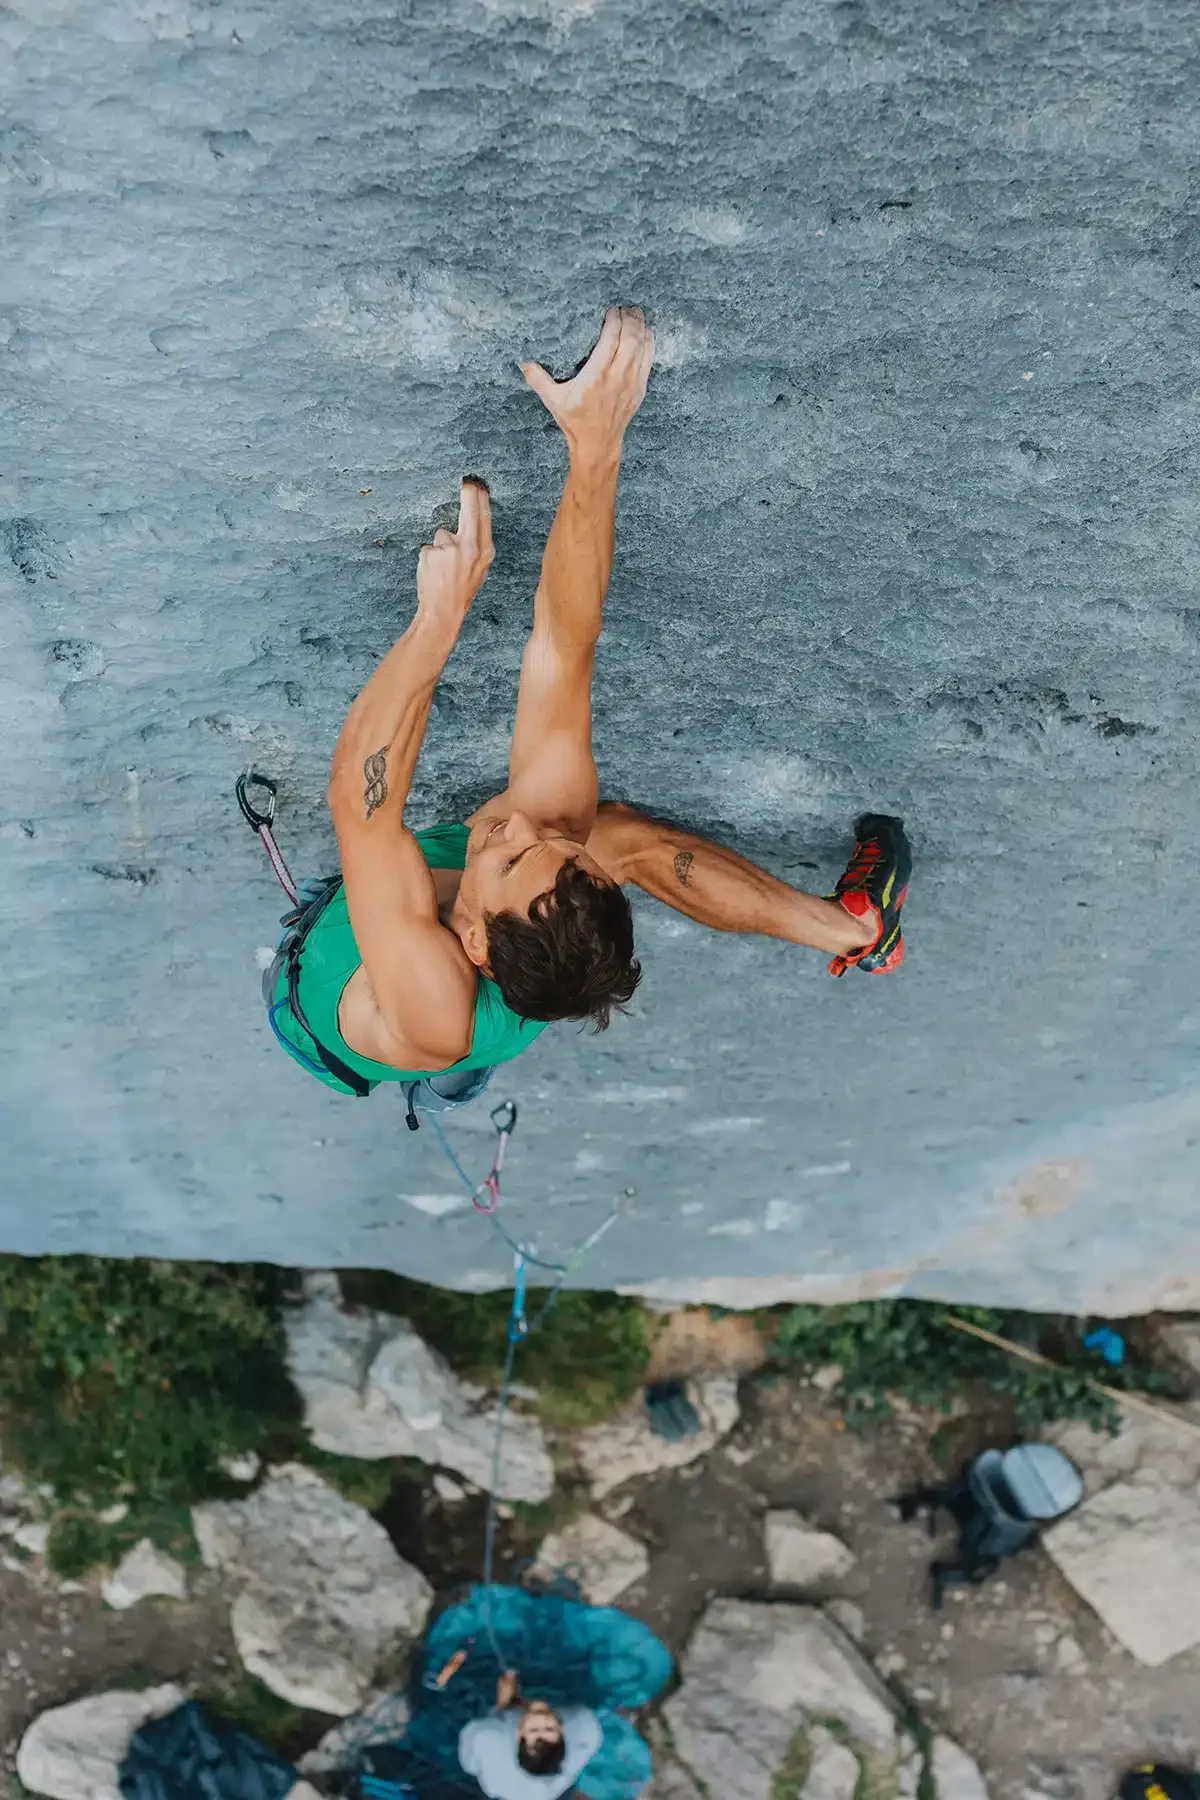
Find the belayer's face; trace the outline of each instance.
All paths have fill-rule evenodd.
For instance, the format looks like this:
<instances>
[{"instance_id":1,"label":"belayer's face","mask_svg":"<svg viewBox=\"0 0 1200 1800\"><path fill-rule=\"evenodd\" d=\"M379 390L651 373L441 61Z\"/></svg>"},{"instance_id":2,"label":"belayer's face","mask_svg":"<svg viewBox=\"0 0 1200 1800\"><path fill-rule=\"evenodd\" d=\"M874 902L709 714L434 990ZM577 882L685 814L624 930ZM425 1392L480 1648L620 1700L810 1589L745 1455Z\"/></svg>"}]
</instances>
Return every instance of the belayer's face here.
<instances>
[{"instance_id":1,"label":"belayer's face","mask_svg":"<svg viewBox=\"0 0 1200 1800\"><path fill-rule=\"evenodd\" d=\"M558 1743L562 1736L562 1727L557 1715L545 1702L532 1701L524 1708L518 1727L518 1734L521 1740L530 1745L541 1742Z\"/></svg>"},{"instance_id":2,"label":"belayer's face","mask_svg":"<svg viewBox=\"0 0 1200 1800\"><path fill-rule=\"evenodd\" d=\"M461 903L481 922L487 915L511 911L526 919L536 897L552 889L564 863L571 859L599 879L606 879L604 872L581 844L547 828L536 825L527 815L514 811L505 818L484 820L472 830L459 896Z\"/></svg>"}]
</instances>

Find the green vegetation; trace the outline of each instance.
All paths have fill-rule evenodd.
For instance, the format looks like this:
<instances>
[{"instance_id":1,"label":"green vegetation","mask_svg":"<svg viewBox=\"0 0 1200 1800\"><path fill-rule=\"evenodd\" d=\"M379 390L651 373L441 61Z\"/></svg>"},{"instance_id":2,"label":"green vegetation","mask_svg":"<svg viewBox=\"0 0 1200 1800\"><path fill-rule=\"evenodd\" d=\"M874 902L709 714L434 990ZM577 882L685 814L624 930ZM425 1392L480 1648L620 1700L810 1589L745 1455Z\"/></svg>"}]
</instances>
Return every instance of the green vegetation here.
<instances>
[{"instance_id":1,"label":"green vegetation","mask_svg":"<svg viewBox=\"0 0 1200 1800\"><path fill-rule=\"evenodd\" d=\"M253 1449L266 1461L302 1459L367 1511L380 1511L406 1464L390 1458L375 1462L330 1455L313 1447L302 1430L300 1402L287 1376L281 1308L287 1278L278 1270L261 1267L71 1256L26 1259L0 1255L0 1450L32 1480L53 1485L58 1503L47 1552L52 1568L71 1579L99 1564L113 1565L143 1535L184 1560L195 1557L188 1503L245 1491L220 1469L223 1457ZM602 1418L638 1391L655 1326L637 1303L608 1295L560 1294L545 1323L519 1350L517 1378L539 1388L539 1409L550 1425L569 1426ZM494 1384L504 1363L510 1294L467 1296L387 1275L367 1273L346 1278L347 1299L402 1314L467 1377ZM118 1498L129 1503L126 1517L109 1526L96 1516ZM533 1317L545 1295L530 1294Z\"/></svg>"},{"instance_id":2,"label":"green vegetation","mask_svg":"<svg viewBox=\"0 0 1200 1800\"><path fill-rule=\"evenodd\" d=\"M260 1447L287 1425L294 1430L299 1407L284 1370L279 1271L251 1266L94 1258L82 1256L30 1258L0 1255L0 1441L7 1456L34 1480L52 1483L61 1501L85 1500L100 1506L121 1495L158 1506L221 1490L220 1457Z\"/></svg>"},{"instance_id":3,"label":"green vegetation","mask_svg":"<svg viewBox=\"0 0 1200 1800\"><path fill-rule=\"evenodd\" d=\"M72 1508L61 1510L53 1517L46 1554L48 1566L62 1578L77 1579L96 1566L114 1566L141 1538L147 1538L185 1564L198 1564L200 1559L186 1504L165 1501L157 1503L133 1503L124 1519L108 1525L93 1512Z\"/></svg>"},{"instance_id":4,"label":"green vegetation","mask_svg":"<svg viewBox=\"0 0 1200 1800\"><path fill-rule=\"evenodd\" d=\"M809 1725L807 1721L792 1734L782 1758L772 1775L770 1785L770 1800L793 1800L803 1789L811 1767L812 1751L809 1736Z\"/></svg>"},{"instance_id":5,"label":"green vegetation","mask_svg":"<svg viewBox=\"0 0 1200 1800\"><path fill-rule=\"evenodd\" d=\"M316 1471L332 1486L337 1488L345 1498L372 1513L379 1512L389 1497L398 1473L415 1469L424 1477L425 1466L409 1458L386 1458L372 1461L324 1452L305 1440L296 1446L293 1456Z\"/></svg>"},{"instance_id":6,"label":"green vegetation","mask_svg":"<svg viewBox=\"0 0 1200 1800\"><path fill-rule=\"evenodd\" d=\"M280 1698L238 1664L195 1696L213 1714L238 1726L289 1760L302 1754L319 1740L330 1722L322 1716L295 1706Z\"/></svg>"},{"instance_id":7,"label":"green vegetation","mask_svg":"<svg viewBox=\"0 0 1200 1800\"><path fill-rule=\"evenodd\" d=\"M1115 1430L1120 1420L1115 1402L1090 1384L1097 1379L1115 1388L1171 1395L1179 1392L1175 1379L1132 1359L1113 1369L1082 1348L1076 1321L963 1307L955 1309L959 1317L1048 1355L1065 1365L1060 1369L1037 1368L946 1324L946 1308L934 1303L901 1300L859 1303L833 1307L795 1306L781 1319L774 1349L776 1356L809 1372L833 1365L841 1372L832 1391L843 1403L848 1424L855 1428L891 1415L894 1397L946 1415L982 1390L1009 1403L1019 1430L1030 1433L1055 1420L1084 1419L1095 1429Z\"/></svg>"},{"instance_id":8,"label":"green vegetation","mask_svg":"<svg viewBox=\"0 0 1200 1800\"><path fill-rule=\"evenodd\" d=\"M53 1484L58 1504L48 1548L49 1562L64 1577L116 1560L143 1535L182 1558L194 1557L187 1507L193 1500L242 1492L220 1469L227 1456L253 1449L267 1462L300 1457L369 1511L380 1512L407 1464L329 1456L310 1445L302 1428L299 1400L287 1377L282 1312L287 1276L272 1268L145 1260L0 1256L0 1450L33 1481ZM888 1415L895 1397L944 1415L999 1402L1022 1433L1066 1417L1113 1429L1118 1409L1091 1382L1173 1396L1179 1386L1136 1353L1113 1370L1082 1348L1078 1321L963 1308L962 1317L1050 1355L1062 1368L1038 1369L952 1329L938 1304L884 1301L825 1308L801 1305L762 1316L775 1334L772 1366L758 1379L837 1365L836 1394L855 1428ZM635 1395L643 1382L658 1323L635 1299L567 1290L517 1352L516 1379L537 1389L538 1412L550 1427L571 1428L604 1419ZM360 1271L342 1277L347 1301L403 1316L466 1377L494 1386L504 1365L511 1294L465 1295L384 1273ZM117 1498L129 1503L127 1516L108 1526L96 1516ZM1132 1352L1154 1348L1150 1334L1134 1323L1126 1330ZM531 1536L550 1521L521 1509L518 1529ZM550 1504L557 1514L573 1512L579 1497L565 1491ZM537 1321L545 1290L529 1294L529 1318Z\"/></svg>"},{"instance_id":9,"label":"green vegetation","mask_svg":"<svg viewBox=\"0 0 1200 1800\"><path fill-rule=\"evenodd\" d=\"M654 1332L654 1320L637 1301L610 1294L569 1290L561 1292L541 1327L518 1347L516 1380L538 1388L538 1412L548 1425L565 1429L593 1423L608 1416L632 1397L642 1385ZM402 1316L464 1376L488 1385L498 1381L504 1363L512 1293L503 1290L480 1295L456 1293L387 1273L357 1271L341 1277L347 1300ZM546 1298L545 1291L529 1290L528 1315L534 1320Z\"/></svg>"}]
</instances>

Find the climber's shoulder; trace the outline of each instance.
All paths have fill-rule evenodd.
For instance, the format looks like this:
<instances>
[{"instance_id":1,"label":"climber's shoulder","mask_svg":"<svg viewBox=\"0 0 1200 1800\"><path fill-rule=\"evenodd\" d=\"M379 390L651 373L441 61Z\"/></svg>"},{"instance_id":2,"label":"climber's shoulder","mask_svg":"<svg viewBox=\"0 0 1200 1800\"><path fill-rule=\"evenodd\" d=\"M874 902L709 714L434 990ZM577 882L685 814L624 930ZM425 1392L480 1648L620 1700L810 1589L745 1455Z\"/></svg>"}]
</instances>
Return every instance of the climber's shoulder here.
<instances>
[{"instance_id":1,"label":"climber's shoulder","mask_svg":"<svg viewBox=\"0 0 1200 1800\"><path fill-rule=\"evenodd\" d=\"M381 978L363 962L345 984L338 1009L338 1029L346 1044L358 1055L402 1070L442 1070L468 1056L472 1046L479 975L455 934L437 922L429 926L397 932L396 957L390 957ZM385 986L385 1000L381 1003L379 987Z\"/></svg>"}]
</instances>

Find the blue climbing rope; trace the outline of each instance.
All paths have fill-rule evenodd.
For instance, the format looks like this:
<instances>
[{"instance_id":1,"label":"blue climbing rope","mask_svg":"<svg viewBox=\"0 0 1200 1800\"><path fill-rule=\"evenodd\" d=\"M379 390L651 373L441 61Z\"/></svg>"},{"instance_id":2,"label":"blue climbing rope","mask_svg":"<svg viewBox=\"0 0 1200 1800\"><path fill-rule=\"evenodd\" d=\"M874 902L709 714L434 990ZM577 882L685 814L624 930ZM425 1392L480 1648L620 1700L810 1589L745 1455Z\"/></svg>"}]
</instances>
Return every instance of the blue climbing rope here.
<instances>
[{"instance_id":1,"label":"blue climbing rope","mask_svg":"<svg viewBox=\"0 0 1200 1800\"><path fill-rule=\"evenodd\" d=\"M497 1216L501 1198L499 1178L507 1145L517 1122L517 1106L510 1099L492 1110L491 1119L499 1137L490 1172L481 1183L473 1184L434 1113L427 1115L444 1153L476 1207L507 1246L514 1258L513 1296L509 1315L505 1361L498 1395L486 1518L483 1567L484 1621L493 1652L502 1669L506 1664L493 1625L491 1606L499 1483L504 1436L517 1348L523 1340L541 1327L554 1305L565 1281L620 1215L617 1205L561 1264L538 1257L529 1246L519 1243L506 1229ZM556 1275L547 1297L531 1323L526 1308L529 1267L545 1269ZM478 1196L486 1190L490 1200L486 1206L478 1205Z\"/></svg>"}]
</instances>

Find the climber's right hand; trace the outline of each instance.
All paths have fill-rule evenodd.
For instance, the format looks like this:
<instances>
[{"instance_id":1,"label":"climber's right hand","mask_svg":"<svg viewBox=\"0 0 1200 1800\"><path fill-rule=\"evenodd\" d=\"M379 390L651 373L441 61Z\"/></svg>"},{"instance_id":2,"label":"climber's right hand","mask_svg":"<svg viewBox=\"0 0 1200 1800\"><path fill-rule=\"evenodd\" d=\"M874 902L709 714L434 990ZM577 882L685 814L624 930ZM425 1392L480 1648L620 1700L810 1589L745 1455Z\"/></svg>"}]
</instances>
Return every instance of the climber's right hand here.
<instances>
[{"instance_id":1,"label":"climber's right hand","mask_svg":"<svg viewBox=\"0 0 1200 1800\"><path fill-rule=\"evenodd\" d=\"M573 455L586 460L608 461L620 455L624 432L643 401L654 354L654 337L640 308L610 307L599 338L585 365L568 381L556 382L539 363L522 364L522 373L566 435Z\"/></svg>"}]
</instances>

